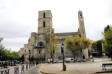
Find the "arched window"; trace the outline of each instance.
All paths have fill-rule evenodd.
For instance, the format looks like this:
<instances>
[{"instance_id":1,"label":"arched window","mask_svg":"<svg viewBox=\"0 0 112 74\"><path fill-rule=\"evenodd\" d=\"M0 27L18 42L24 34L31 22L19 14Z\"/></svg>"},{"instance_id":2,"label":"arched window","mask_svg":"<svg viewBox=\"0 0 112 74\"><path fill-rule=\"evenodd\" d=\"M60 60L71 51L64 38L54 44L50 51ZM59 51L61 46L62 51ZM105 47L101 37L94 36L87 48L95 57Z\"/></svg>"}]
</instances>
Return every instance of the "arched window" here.
<instances>
[{"instance_id":1,"label":"arched window","mask_svg":"<svg viewBox=\"0 0 112 74\"><path fill-rule=\"evenodd\" d=\"M43 27L45 27L45 20L43 23Z\"/></svg>"},{"instance_id":2,"label":"arched window","mask_svg":"<svg viewBox=\"0 0 112 74\"><path fill-rule=\"evenodd\" d=\"M29 51L29 55L31 53L30 49Z\"/></svg>"},{"instance_id":3,"label":"arched window","mask_svg":"<svg viewBox=\"0 0 112 74\"><path fill-rule=\"evenodd\" d=\"M39 42L38 44L41 48L43 46L43 42Z\"/></svg>"},{"instance_id":4,"label":"arched window","mask_svg":"<svg viewBox=\"0 0 112 74\"><path fill-rule=\"evenodd\" d=\"M45 18L45 11L43 14L43 18Z\"/></svg>"},{"instance_id":5,"label":"arched window","mask_svg":"<svg viewBox=\"0 0 112 74\"><path fill-rule=\"evenodd\" d=\"M82 18L82 15L80 13L80 18Z\"/></svg>"}]
</instances>

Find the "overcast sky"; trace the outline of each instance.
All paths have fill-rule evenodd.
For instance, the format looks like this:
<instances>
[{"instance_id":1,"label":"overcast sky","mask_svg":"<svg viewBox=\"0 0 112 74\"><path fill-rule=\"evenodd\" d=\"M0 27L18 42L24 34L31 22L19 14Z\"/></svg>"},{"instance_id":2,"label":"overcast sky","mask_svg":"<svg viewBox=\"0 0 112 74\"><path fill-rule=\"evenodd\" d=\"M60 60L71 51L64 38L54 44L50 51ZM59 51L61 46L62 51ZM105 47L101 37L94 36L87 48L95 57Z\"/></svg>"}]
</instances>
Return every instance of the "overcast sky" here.
<instances>
[{"instance_id":1,"label":"overcast sky","mask_svg":"<svg viewBox=\"0 0 112 74\"><path fill-rule=\"evenodd\" d=\"M9 49L11 48L12 50L16 51L20 50L18 49L24 46L23 45L27 43L29 37L31 32L37 32L38 20L37 22L38 15L38 11L41 10L51 10L53 17L53 27L55 28L55 32L73 32L78 30L78 10L82 10L84 17L85 26L87 38L91 39L92 40L97 40L102 38L102 36L101 32L103 32L104 27L108 24L112 24L112 0L0 0L0 37L4 37L4 41L2 42L5 47Z\"/></svg>"}]
</instances>

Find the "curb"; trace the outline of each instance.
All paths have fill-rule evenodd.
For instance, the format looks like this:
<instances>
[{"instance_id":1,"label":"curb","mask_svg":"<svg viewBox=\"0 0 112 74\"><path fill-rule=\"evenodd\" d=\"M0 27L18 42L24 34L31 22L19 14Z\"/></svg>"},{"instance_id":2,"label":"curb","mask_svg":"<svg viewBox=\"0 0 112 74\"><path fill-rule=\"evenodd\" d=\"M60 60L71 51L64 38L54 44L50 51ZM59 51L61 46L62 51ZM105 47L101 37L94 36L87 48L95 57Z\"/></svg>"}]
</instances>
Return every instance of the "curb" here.
<instances>
[{"instance_id":1,"label":"curb","mask_svg":"<svg viewBox=\"0 0 112 74\"><path fill-rule=\"evenodd\" d=\"M40 71L41 73L46 74L55 74L53 73L48 73L41 70Z\"/></svg>"},{"instance_id":2,"label":"curb","mask_svg":"<svg viewBox=\"0 0 112 74\"><path fill-rule=\"evenodd\" d=\"M41 68L44 66L41 66L39 71L43 74L51 74L53 73L44 72Z\"/></svg>"},{"instance_id":3,"label":"curb","mask_svg":"<svg viewBox=\"0 0 112 74\"><path fill-rule=\"evenodd\" d=\"M52 73L46 72L41 69L39 71L43 74L54 74L56 73Z\"/></svg>"}]
</instances>

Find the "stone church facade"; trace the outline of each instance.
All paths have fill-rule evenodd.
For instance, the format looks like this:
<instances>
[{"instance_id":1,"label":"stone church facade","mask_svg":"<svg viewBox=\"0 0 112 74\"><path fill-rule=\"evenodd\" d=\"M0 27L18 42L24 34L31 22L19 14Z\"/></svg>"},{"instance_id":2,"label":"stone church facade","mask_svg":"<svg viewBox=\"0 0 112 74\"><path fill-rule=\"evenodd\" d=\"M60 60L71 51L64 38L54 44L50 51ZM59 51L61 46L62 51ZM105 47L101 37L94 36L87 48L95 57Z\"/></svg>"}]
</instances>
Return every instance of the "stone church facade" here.
<instances>
[{"instance_id":1,"label":"stone church facade","mask_svg":"<svg viewBox=\"0 0 112 74\"><path fill-rule=\"evenodd\" d=\"M48 42L50 38L52 27L52 14L50 10L45 10L43 11L39 11L38 14L38 33L34 32L32 32L27 44L24 44L24 48L21 48L20 51L21 52L23 53L20 55L24 55L25 59L25 62L28 62L29 59L27 59L32 57L36 60L38 60L40 57L43 61L47 61L50 57L50 53L48 48L47 47ZM58 59L61 57L62 57L61 50L61 44L64 43L65 43L65 39L68 37L80 36L84 36L86 37L85 29L84 24L84 19L82 11L80 11L78 12L79 28L77 32L73 32L59 33L55 33L57 41L58 41L57 44L58 45L56 50L55 53L55 58ZM73 57L70 51L65 48L67 47L64 47L65 52L63 53L65 53L65 57ZM88 58L88 53L86 49L85 48L84 53L85 57Z\"/></svg>"}]
</instances>

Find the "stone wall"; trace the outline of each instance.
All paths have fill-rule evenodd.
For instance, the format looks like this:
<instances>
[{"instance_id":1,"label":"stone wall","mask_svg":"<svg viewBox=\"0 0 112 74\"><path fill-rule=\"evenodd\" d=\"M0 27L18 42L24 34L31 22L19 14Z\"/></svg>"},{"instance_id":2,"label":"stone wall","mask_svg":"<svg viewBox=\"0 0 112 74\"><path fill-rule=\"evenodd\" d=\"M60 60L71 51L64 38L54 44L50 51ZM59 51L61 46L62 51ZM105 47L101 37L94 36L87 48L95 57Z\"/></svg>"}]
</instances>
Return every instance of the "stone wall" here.
<instances>
[{"instance_id":1,"label":"stone wall","mask_svg":"<svg viewBox=\"0 0 112 74\"><path fill-rule=\"evenodd\" d=\"M47 44L49 40L51 34L52 24L52 14L50 10L45 10L43 11L39 11L38 14L39 15L38 18L38 33L34 32L32 32L30 38L29 36L28 44L25 44L24 46L24 51L23 50L20 52L24 52L21 54L24 54L25 56L25 61L28 61L29 55L30 57L33 56L34 58L45 57L46 61L49 57L50 59L50 54L48 48L47 49ZM78 12L79 24L79 31L77 32L73 32L59 33L55 33L56 37L56 38L58 41L57 46L58 44L57 49L55 52L56 54L55 53L55 58L57 58L61 56L62 56L61 53L61 44L64 43L65 45L65 40L67 37L82 36L86 36L84 24L84 20L83 16L82 11L80 11ZM72 54L66 47L64 48L65 52L65 56L68 57L72 57ZM84 51L85 56L89 55L87 53L87 51Z\"/></svg>"}]
</instances>

